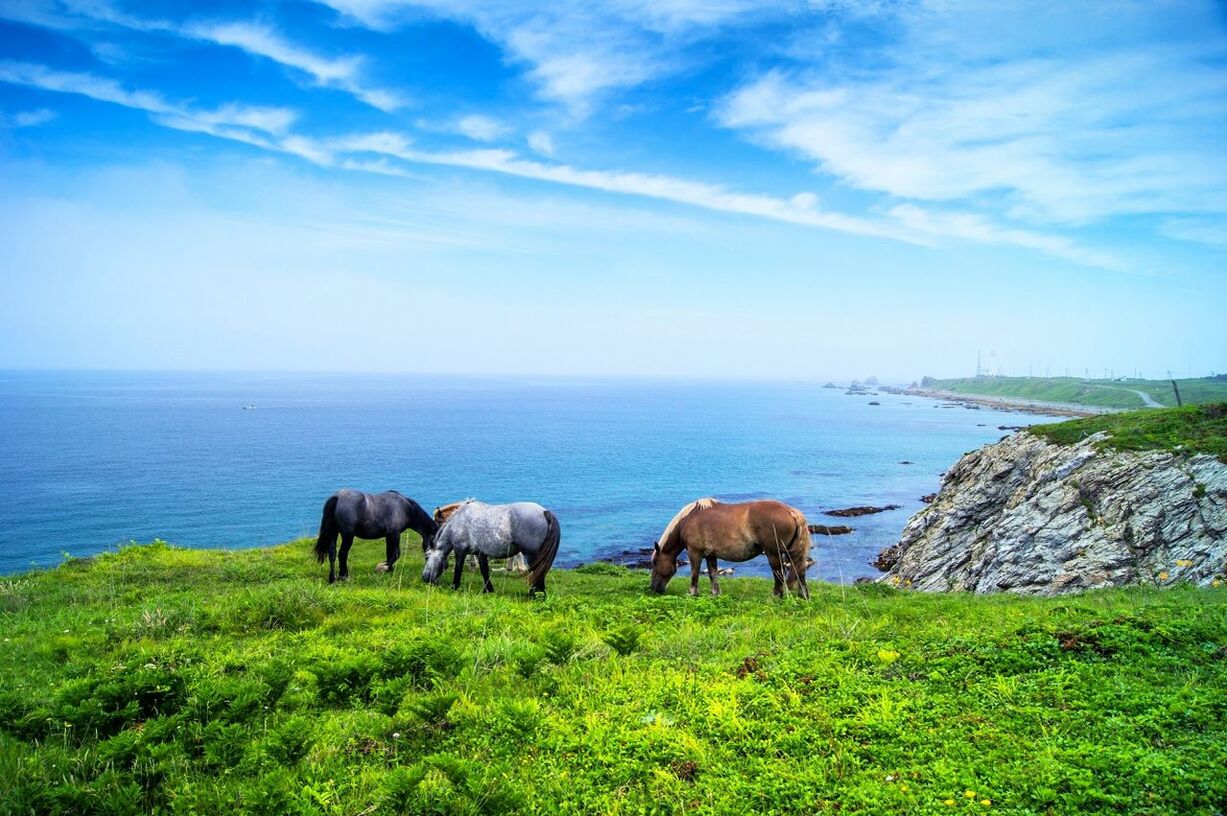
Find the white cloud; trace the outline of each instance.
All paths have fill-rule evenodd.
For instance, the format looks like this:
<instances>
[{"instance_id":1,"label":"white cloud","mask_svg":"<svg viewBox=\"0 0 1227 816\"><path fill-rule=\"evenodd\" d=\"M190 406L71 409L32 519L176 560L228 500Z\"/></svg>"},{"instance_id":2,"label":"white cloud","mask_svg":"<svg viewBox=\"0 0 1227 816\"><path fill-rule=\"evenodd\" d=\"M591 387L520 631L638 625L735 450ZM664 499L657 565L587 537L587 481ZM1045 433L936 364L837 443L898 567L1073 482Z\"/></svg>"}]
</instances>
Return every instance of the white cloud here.
<instances>
[{"instance_id":1,"label":"white cloud","mask_svg":"<svg viewBox=\"0 0 1227 816\"><path fill-rule=\"evenodd\" d=\"M239 49L254 56L265 58L309 75L317 85L342 90L371 106L386 112L396 111L406 105L405 98L391 90L368 87L361 78L364 61L360 56L325 57L290 41L270 27L245 21L219 21L179 23L164 19L138 17L121 11L105 0L21 0L0 7L0 17L71 33L99 26L116 26L137 31L170 33L182 37ZM92 45L101 58L114 59L115 44L99 43Z\"/></svg>"},{"instance_id":2,"label":"white cloud","mask_svg":"<svg viewBox=\"0 0 1227 816\"><path fill-rule=\"evenodd\" d=\"M36 127L54 120L57 116L56 111L46 108L27 111L21 111L11 115L0 114L0 127L15 128Z\"/></svg>"},{"instance_id":3,"label":"white cloud","mask_svg":"<svg viewBox=\"0 0 1227 816\"><path fill-rule=\"evenodd\" d=\"M321 140L287 132L295 113L282 109L227 105L213 110L197 111L167 102L154 93L126 90L113 81L84 74L66 74L23 63L0 63L0 80L77 94L150 112L157 123L170 128L204 133L271 151L295 155L318 165L389 174L400 170L386 161L387 157L415 164L458 167L580 188L666 201L720 212L759 217L792 224L917 243L931 243L934 236L952 236L972 241L1023 246L1082 263L1111 266L1111 259L1080 250L1069 241L1032 232L999 228L975 216L945 213L937 214L904 205L891 210L889 219L871 219L823 210L813 192L802 192L788 198L734 191L720 185L657 174L583 169L564 164L528 159L506 149L422 151L398 133L378 132ZM375 154L380 159L358 158L352 154Z\"/></svg>"},{"instance_id":4,"label":"white cloud","mask_svg":"<svg viewBox=\"0 0 1227 816\"><path fill-rule=\"evenodd\" d=\"M485 142L494 141L510 133L510 128L498 120L484 115L475 114L462 117L456 123L456 131L472 140Z\"/></svg>"},{"instance_id":5,"label":"white cloud","mask_svg":"<svg viewBox=\"0 0 1227 816\"><path fill-rule=\"evenodd\" d=\"M986 214L1036 224L1085 224L1119 215L1176 212L1227 212L1227 153L1213 149L1227 115L1227 76L1214 64L1227 56L1221 41L1130 40L1112 15L1084 6L1054 9L1058 23L1030 9L1029 15L973 3L931 4L921 12L900 14L901 39L875 52L857 54L855 65L821 60L813 67L769 70L726 96L715 120L769 147L812 160L816 170L848 185L905 200L954 203ZM1138 3L1121 3L1122 14L1143 18L1147 10ZM1165 12L1156 9L1146 36L1153 36ZM1077 39L1105 41L1091 49ZM1071 40L1057 52L1054 41Z\"/></svg>"},{"instance_id":6,"label":"white cloud","mask_svg":"<svg viewBox=\"0 0 1227 816\"><path fill-rule=\"evenodd\" d=\"M246 52L307 73L321 86L337 88L350 93L375 108L390 112L405 106L405 102L399 95L387 90L367 88L359 81L363 62L361 57L326 58L289 42L271 28L246 22L194 23L178 30L182 35L240 49Z\"/></svg>"},{"instance_id":7,"label":"white cloud","mask_svg":"<svg viewBox=\"0 0 1227 816\"><path fill-rule=\"evenodd\" d=\"M755 2L751 0L716 0L707 3L694 0L611 0L597 4L581 0L562 0L546 4L522 0L491 3L478 0L316 0L365 26L387 30L406 20L418 19L424 13L469 25L502 49L512 61L527 64L527 75L545 99L563 104L575 117L587 116L597 98L614 91L632 88L666 75L690 68L699 57L683 55L691 45L718 32L722 26L750 20L807 11L813 5L802 0Z\"/></svg>"},{"instance_id":8,"label":"white cloud","mask_svg":"<svg viewBox=\"0 0 1227 816\"><path fill-rule=\"evenodd\" d=\"M527 141L530 148L537 153L551 158L555 152L555 146L551 135L547 132L539 130L529 134Z\"/></svg>"},{"instance_id":9,"label":"white cloud","mask_svg":"<svg viewBox=\"0 0 1227 816\"><path fill-rule=\"evenodd\" d=\"M955 238L985 244L1011 245L1034 250L1082 265L1111 269L1123 269L1121 261L1110 254L1084 249L1070 239L1019 228L1003 227L980 215L963 212L936 211L909 204L900 204L891 208L888 213L904 228L915 235L936 238Z\"/></svg>"},{"instance_id":10,"label":"white cloud","mask_svg":"<svg viewBox=\"0 0 1227 816\"><path fill-rule=\"evenodd\" d=\"M1171 218L1163 220L1159 230L1165 235L1176 240L1187 241L1218 247L1227 247L1227 218Z\"/></svg>"},{"instance_id":11,"label":"white cloud","mask_svg":"<svg viewBox=\"0 0 1227 816\"><path fill-rule=\"evenodd\" d=\"M61 72L36 64L3 60L0 64L0 82L23 85L49 91L80 95L93 99L143 111L153 115L159 123L172 127L210 132L236 131L245 134L248 142L254 137L249 131L259 131L278 136L285 134L297 118L295 111L284 108L229 104L213 109L197 109L181 104L169 102L157 93L128 89L111 79L86 73Z\"/></svg>"}]
</instances>

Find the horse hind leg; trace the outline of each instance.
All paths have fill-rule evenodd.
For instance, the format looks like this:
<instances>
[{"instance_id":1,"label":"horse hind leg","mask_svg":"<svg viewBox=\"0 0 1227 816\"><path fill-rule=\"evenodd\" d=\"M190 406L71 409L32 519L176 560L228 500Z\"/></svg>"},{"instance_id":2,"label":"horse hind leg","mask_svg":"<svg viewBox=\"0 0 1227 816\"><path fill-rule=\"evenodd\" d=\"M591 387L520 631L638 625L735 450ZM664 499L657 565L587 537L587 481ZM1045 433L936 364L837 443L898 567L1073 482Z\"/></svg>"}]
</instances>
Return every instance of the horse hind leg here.
<instances>
[{"instance_id":1,"label":"horse hind leg","mask_svg":"<svg viewBox=\"0 0 1227 816\"><path fill-rule=\"evenodd\" d=\"M718 580L718 565L716 555L707 555L706 560L711 587L712 596L719 596L721 593Z\"/></svg>"},{"instance_id":2,"label":"horse hind leg","mask_svg":"<svg viewBox=\"0 0 1227 816\"><path fill-rule=\"evenodd\" d=\"M335 535L329 547L328 557L329 559L329 570L328 583L330 584L335 583L336 579L335 565L337 553Z\"/></svg>"},{"instance_id":3,"label":"horse hind leg","mask_svg":"<svg viewBox=\"0 0 1227 816\"><path fill-rule=\"evenodd\" d=\"M790 568L788 586L790 590L794 592L802 599L808 600L810 596L808 591L806 571L807 569L806 558L806 554L801 554L800 558L792 557L790 563Z\"/></svg>"},{"instance_id":4,"label":"horse hind leg","mask_svg":"<svg viewBox=\"0 0 1227 816\"><path fill-rule=\"evenodd\" d=\"M771 568L774 583L773 590L773 595L777 597L783 597L785 588L785 576L784 567L778 555L767 553L768 561Z\"/></svg>"},{"instance_id":5,"label":"horse hind leg","mask_svg":"<svg viewBox=\"0 0 1227 816\"><path fill-rule=\"evenodd\" d=\"M476 555L478 564L483 581L483 593L491 593L495 590L490 579L490 574L489 559L487 555L480 553Z\"/></svg>"}]
</instances>

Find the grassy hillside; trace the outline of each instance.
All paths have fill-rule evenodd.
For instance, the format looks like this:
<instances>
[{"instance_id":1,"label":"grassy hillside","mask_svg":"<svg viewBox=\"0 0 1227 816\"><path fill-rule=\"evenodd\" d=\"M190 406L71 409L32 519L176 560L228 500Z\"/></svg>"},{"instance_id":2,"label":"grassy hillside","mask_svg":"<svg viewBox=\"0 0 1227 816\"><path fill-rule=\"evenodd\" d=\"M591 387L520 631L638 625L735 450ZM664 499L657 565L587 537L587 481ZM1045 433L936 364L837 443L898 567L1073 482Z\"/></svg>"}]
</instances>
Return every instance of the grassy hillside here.
<instances>
[{"instance_id":1,"label":"grassy hillside","mask_svg":"<svg viewBox=\"0 0 1227 816\"><path fill-rule=\"evenodd\" d=\"M812 601L773 601L763 579L725 578L725 597L690 599L677 579L663 598L646 595L646 576L607 566L551 574L548 599L529 602L522 580L498 577L495 596L480 596L475 573L460 593L420 585L420 560L392 576L373 575L382 544L357 544L352 583L328 587L303 541L268 550L217 553L148 545L0 581L0 813L384 814L389 813L1105 813L1216 813L1227 803L1227 589L1137 588L1059 600L914 594L885 587L816 585Z\"/></svg>"},{"instance_id":2,"label":"grassy hillside","mask_svg":"<svg viewBox=\"0 0 1227 816\"><path fill-rule=\"evenodd\" d=\"M1169 380L1086 380L1077 378L979 377L941 380L926 378L924 387L964 394L1074 404L1109 408L1132 409L1145 407L1145 402L1136 392L1145 392L1162 405L1172 407L1177 403ZM1204 378L1177 380L1184 404L1227 401L1227 380Z\"/></svg>"},{"instance_id":3,"label":"grassy hillside","mask_svg":"<svg viewBox=\"0 0 1227 816\"><path fill-rule=\"evenodd\" d=\"M1164 450L1212 454L1227 462L1227 402L1176 408L1128 412L1075 420L1060 423L1031 426L1029 432L1061 444L1074 444L1097 432L1106 431L1111 435L1102 445L1125 450Z\"/></svg>"}]
</instances>

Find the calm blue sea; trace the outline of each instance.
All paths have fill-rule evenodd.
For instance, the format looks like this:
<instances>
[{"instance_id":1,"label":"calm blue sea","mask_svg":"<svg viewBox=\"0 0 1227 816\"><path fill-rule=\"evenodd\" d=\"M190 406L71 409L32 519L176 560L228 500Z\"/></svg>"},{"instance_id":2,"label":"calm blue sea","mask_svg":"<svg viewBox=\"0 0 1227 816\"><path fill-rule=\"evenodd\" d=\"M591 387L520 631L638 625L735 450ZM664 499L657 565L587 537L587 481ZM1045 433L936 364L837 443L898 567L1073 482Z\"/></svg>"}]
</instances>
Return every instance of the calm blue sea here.
<instances>
[{"instance_id":1,"label":"calm blue sea","mask_svg":"<svg viewBox=\"0 0 1227 816\"><path fill-rule=\"evenodd\" d=\"M493 502L536 500L557 512L564 532L558 564L568 566L651 544L678 507L704 494L734 500L773 496L803 509L814 523L850 523L855 534L816 541L818 563L810 575L839 582L874 573L868 562L895 539L910 515L922 507L919 497L936 489L939 475L963 453L1003 435L997 426L1049 421L1042 417L945 407L934 401L898 396L853 396L812 383L733 383L295 374L2 372L0 384L0 573L56 564L64 555L87 556L127 542L161 538L184 546L234 548L267 545L317 533L322 503L335 488L398 489L427 508L470 496ZM903 509L843 522L820 511L859 504L900 504ZM761 558L737 572L766 574Z\"/></svg>"}]
</instances>

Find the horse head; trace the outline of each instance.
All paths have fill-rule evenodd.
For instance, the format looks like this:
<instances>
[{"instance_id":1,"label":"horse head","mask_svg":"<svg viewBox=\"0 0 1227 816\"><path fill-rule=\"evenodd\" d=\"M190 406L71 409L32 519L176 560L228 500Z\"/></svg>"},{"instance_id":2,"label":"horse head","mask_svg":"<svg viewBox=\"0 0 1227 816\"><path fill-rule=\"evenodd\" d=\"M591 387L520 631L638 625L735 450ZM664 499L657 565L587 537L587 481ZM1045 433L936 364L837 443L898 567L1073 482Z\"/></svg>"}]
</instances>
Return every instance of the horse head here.
<instances>
[{"instance_id":1,"label":"horse head","mask_svg":"<svg viewBox=\"0 0 1227 816\"><path fill-rule=\"evenodd\" d=\"M651 561L651 573L650 588L653 593L663 594L669 581L677 571L676 555L671 555L663 551L658 541L654 546Z\"/></svg>"},{"instance_id":2,"label":"horse head","mask_svg":"<svg viewBox=\"0 0 1227 816\"><path fill-rule=\"evenodd\" d=\"M422 574L422 581L433 585L437 583L446 566L451 547L445 547L440 535L437 533L423 540L423 550L425 557L425 561Z\"/></svg>"}]
</instances>

